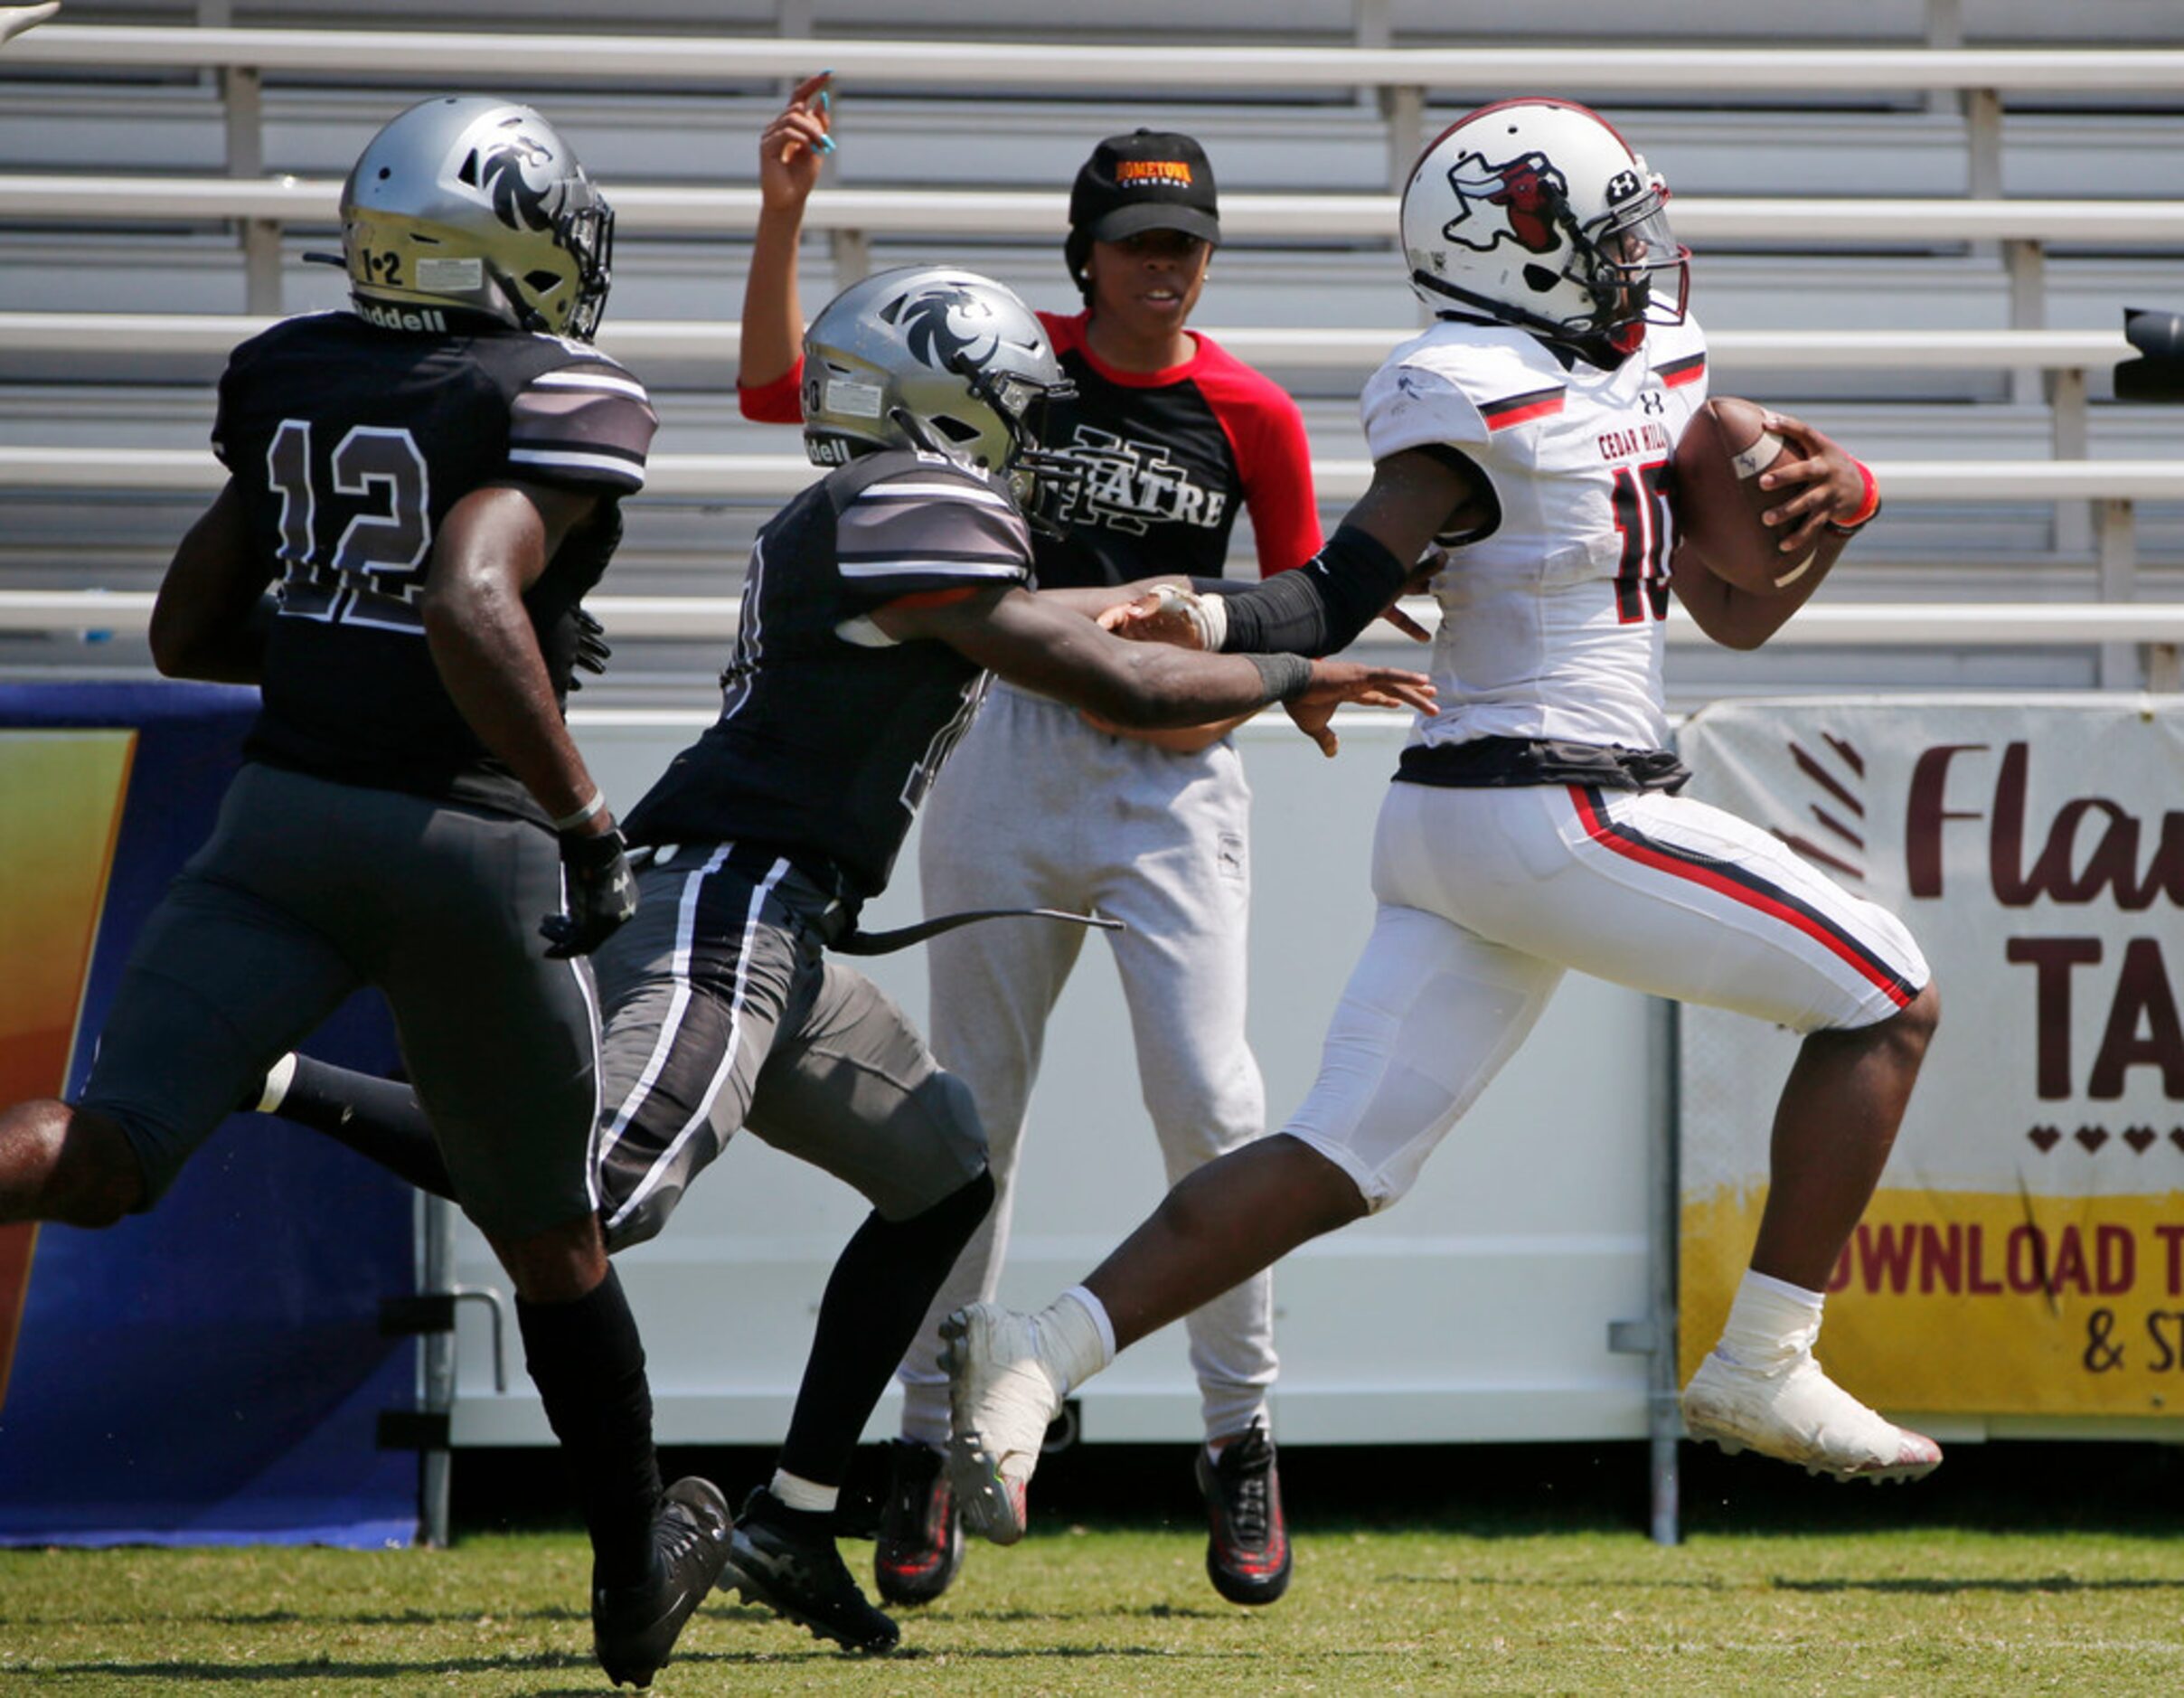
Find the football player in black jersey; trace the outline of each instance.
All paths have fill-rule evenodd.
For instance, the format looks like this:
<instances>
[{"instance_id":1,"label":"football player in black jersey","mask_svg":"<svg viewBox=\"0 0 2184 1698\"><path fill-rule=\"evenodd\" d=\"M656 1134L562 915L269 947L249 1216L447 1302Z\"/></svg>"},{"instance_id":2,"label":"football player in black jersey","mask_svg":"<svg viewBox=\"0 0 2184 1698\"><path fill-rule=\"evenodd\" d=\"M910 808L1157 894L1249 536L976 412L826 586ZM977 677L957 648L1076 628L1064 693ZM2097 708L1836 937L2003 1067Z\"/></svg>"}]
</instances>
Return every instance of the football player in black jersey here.
<instances>
[{"instance_id":1,"label":"football player in black jersey","mask_svg":"<svg viewBox=\"0 0 2184 1698\"><path fill-rule=\"evenodd\" d=\"M633 915L636 891L621 838L564 725L560 708L579 641L579 600L601 577L619 535L618 498L639 488L655 420L643 385L589 344L608 289L611 212L564 142L535 111L495 99L452 96L421 102L387 124L361 155L343 193L344 252L355 308L285 320L235 351L220 387L214 446L231 477L174 555L150 626L154 658L168 674L259 684L263 705L215 830L146 922L116 997L81 1102L31 1101L0 1115L0 1218L100 1226L149 1207L264 1071L362 984L385 994L454 1194L509 1270L532 1376L579 1479L595 1554L593 1614L598 1656L615 1680L647 1684L725 1559L730 1520L720 1494L703 1479L661 1488L639 1337L604 1250L590 1151L598 1099L598 1019L588 954Z\"/></svg>"},{"instance_id":2,"label":"football player in black jersey","mask_svg":"<svg viewBox=\"0 0 2184 1698\"><path fill-rule=\"evenodd\" d=\"M1088 616L1131 596L1132 589L1031 592L1031 528L1059 497L1069 463L1038 449L1038 420L1065 379L1036 317L1006 288L960 269L922 266L879 274L844 291L814 319L805 338L804 418L808 453L833 467L761 530L751 553L720 715L629 814L644 902L597 958L607 1023L598 1184L610 1249L656 1233L684 1187L740 1127L844 1178L875 1204L829 1279L807 1371L774 1477L741 1510L723 1583L847 1646L885 1650L898 1631L861 1594L833 1546L833 1513L861 1431L937 1289L993 1196L975 1107L889 998L827 949L856 951L858 908L883 889L916 809L995 674L1131 726L1193 725L1281 701L1316 736L1339 701L1426 704L1418 674L1285 656L1219 657L1114 639ZM283 1066L277 1107L442 1190L406 1090L304 1061Z\"/></svg>"}]
</instances>

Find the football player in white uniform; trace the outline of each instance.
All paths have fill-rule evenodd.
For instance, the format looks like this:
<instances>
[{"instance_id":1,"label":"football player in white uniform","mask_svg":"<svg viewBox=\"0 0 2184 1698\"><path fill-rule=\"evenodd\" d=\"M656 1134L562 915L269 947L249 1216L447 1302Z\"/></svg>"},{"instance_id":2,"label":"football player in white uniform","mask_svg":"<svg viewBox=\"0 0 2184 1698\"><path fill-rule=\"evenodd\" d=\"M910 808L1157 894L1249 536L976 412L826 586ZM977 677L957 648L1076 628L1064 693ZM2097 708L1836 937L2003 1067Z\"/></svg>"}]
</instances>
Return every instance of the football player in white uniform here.
<instances>
[{"instance_id":1,"label":"football player in white uniform","mask_svg":"<svg viewBox=\"0 0 2184 1698\"><path fill-rule=\"evenodd\" d=\"M1284 1130L1194 1173L1087 1279L1035 1316L976 1304L949 1322L957 1486L967 1524L1004 1543L1022 1533L1025 1485L1060 1398L1124 1348L1297 1246L1402 1197L1431 1152L1530 1031L1564 971L1572 967L1661 995L1742 1011L1806 1034L1774 1119L1772 1184L1751 1264L1719 1343L1683 1394L1690 1432L1845 1478L1916 1478L1941 1460L1933 1440L1892 1425L1830 1381L1813 1358L1825 1282L1878 1181L1938 1015L1927 964L1896 918L1831 883L1760 828L1675 793L1687 775L1666 749L1662 628L1671 585L1709 637L1756 647L1794 612L1878 501L1866 468L1809 426L1772 416L1794 451L1765 478L1782 551L1815 565L1784 594L1749 595L1674 548L1668 477L1679 433L1706 395L1706 343L1685 307L1686 253L1670 231L1662 182L1596 113L1562 100L1523 99L1474 111L1425 150L1404 193L1401 227L1412 285L1438 322L1390 356L1362 394L1375 479L1318 560L1232 597L1174 591L1123 617L1144 634L1229 649L1339 649L1402 588L1409 564L1437 541L1449 552L1431 583L1444 614L1433 657L1440 709L1420 723L1383 807L1372 858L1378 920L1332 1020L1316 1086Z\"/></svg>"}]
</instances>

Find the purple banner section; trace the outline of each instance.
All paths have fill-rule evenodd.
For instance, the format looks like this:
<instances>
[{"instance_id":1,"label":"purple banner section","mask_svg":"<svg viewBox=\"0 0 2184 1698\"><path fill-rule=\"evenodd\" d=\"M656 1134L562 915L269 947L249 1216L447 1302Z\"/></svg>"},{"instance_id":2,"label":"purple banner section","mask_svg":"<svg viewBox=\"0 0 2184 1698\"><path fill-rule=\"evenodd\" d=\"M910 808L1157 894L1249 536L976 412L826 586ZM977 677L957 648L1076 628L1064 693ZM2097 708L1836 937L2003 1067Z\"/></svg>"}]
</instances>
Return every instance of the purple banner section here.
<instances>
[{"instance_id":1,"label":"purple banner section","mask_svg":"<svg viewBox=\"0 0 2184 1698\"><path fill-rule=\"evenodd\" d=\"M214 1134L154 1211L97 1232L47 1225L36 1236L0 1423L0 1544L320 1542L359 1547L410 1543L417 1533L417 1457L375 1448L377 1413L416 1406L417 1343L378 1334L379 1301L414 1289L412 1192L332 1142L268 1118L238 1115ZM258 703L255 691L202 685L0 685L0 728L133 728L138 737L67 1079L71 1094L86 1081L98 1033L137 930L174 873L209 834ZM375 993L353 997L310 1043L312 1052L362 1070L391 1071L398 1058L391 1024Z\"/></svg>"}]
</instances>

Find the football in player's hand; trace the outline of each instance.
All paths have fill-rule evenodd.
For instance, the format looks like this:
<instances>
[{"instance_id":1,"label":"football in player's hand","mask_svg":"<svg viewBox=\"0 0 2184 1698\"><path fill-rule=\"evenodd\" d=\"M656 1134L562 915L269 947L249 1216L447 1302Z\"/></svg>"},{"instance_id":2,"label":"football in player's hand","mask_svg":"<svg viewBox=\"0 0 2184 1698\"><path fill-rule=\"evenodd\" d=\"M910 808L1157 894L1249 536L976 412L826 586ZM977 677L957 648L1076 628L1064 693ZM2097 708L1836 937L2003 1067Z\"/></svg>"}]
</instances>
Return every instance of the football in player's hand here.
<instances>
[{"instance_id":1,"label":"football in player's hand","mask_svg":"<svg viewBox=\"0 0 2184 1698\"><path fill-rule=\"evenodd\" d=\"M1765 524L1762 515L1793 495L1794 486L1762 489L1759 476L1779 458L1798 458L1798 449L1765 426L1765 410L1756 403L1732 397L1718 397L1701 406L1683 430L1673 461L1677 533L1715 575L1750 593L1769 596L1788 590L1812 567L1812 556L1794 560L1778 551L1782 533Z\"/></svg>"}]
</instances>

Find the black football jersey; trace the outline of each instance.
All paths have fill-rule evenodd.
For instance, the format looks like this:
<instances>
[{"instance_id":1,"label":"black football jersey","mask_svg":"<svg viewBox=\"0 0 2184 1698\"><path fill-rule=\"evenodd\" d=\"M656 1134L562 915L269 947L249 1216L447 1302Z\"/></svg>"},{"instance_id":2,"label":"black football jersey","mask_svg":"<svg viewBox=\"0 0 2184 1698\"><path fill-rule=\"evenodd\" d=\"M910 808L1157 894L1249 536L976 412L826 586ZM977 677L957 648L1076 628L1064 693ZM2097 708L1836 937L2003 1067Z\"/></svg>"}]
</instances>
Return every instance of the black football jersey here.
<instances>
[{"instance_id":1,"label":"black football jersey","mask_svg":"<svg viewBox=\"0 0 2184 1698\"><path fill-rule=\"evenodd\" d=\"M758 842L834 866L843 894L862 900L883 889L916 808L982 700L988 674L944 642L890 640L870 618L873 610L904 597L1030 582L1031 535L1017 505L996 481L939 456L897 449L856 459L806 488L759 532L748 565L737 643L724 675L720 719L675 760L625 822L633 843Z\"/></svg>"},{"instance_id":2,"label":"black football jersey","mask_svg":"<svg viewBox=\"0 0 2184 1698\"><path fill-rule=\"evenodd\" d=\"M419 608L434 540L452 506L481 486L504 478L566 486L607 496L561 547L524 599L559 695L567 692L576 646L575 606L603 573L620 534L618 497L639 488L656 420L642 384L612 360L584 344L506 330L467 334L382 328L344 311L287 319L235 350L221 384L213 448L232 476L279 599L261 672L262 707L245 755L333 779L446 797L543 819L526 790L474 735L442 684L426 642Z\"/></svg>"}]
</instances>

